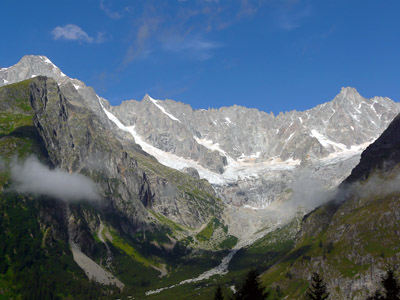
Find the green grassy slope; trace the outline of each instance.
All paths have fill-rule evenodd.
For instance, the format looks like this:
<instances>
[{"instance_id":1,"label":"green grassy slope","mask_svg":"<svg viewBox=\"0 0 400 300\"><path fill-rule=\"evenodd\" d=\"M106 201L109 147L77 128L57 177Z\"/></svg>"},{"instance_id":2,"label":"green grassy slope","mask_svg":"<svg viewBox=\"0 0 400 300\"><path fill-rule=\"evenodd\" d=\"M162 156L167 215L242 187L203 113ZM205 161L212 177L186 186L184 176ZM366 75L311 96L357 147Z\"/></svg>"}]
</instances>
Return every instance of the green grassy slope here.
<instances>
[{"instance_id":1,"label":"green grassy slope","mask_svg":"<svg viewBox=\"0 0 400 300\"><path fill-rule=\"evenodd\" d=\"M10 173L7 166L13 162L14 157L21 159L33 154L45 161L46 154L43 150L40 139L33 125L33 111L30 105L29 92L30 80L0 88L0 152L2 163L2 167L0 175L0 235L0 299L102 299L105 295L99 285L88 280L83 272L74 262L67 242L61 238L54 240L49 232L56 231L54 223L42 221L39 216L44 210L54 208L54 200L37 197L29 197L12 192Z\"/></svg>"},{"instance_id":2,"label":"green grassy slope","mask_svg":"<svg viewBox=\"0 0 400 300\"><path fill-rule=\"evenodd\" d=\"M365 280L372 271L372 268L384 269L389 265L399 263L400 237L399 233L400 223L397 217L400 211L400 195L393 194L367 198L360 198L356 196L346 201L334 214L328 226L312 233L303 234L293 250L261 276L266 286L277 287L283 292L281 296L288 295L290 299L301 299L308 284L309 277L312 272L318 272L325 277L333 297L337 299L352 299L356 297L364 297L367 293L363 287L350 287L352 282ZM324 214L326 207L322 207L311 214L310 218L317 219L318 215Z\"/></svg>"}]
</instances>

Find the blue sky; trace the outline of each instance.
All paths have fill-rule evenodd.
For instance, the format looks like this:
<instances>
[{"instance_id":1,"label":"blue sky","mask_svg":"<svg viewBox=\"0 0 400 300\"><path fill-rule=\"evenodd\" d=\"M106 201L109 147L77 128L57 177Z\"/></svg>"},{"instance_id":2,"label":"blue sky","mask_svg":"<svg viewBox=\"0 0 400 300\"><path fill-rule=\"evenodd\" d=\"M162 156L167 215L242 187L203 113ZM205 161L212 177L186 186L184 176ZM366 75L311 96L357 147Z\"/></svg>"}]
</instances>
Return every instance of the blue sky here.
<instances>
[{"instance_id":1,"label":"blue sky","mask_svg":"<svg viewBox=\"0 0 400 300\"><path fill-rule=\"evenodd\" d=\"M159 99L168 98L187 103L196 108L220 107L236 104L275 112L307 109L332 99L344 85L355 87L364 97L387 96L396 101L400 100L399 70L400 66L400 0L312 0L159 0L135 1L121 0L39 1L0 1L1 23L0 67L12 66L25 54L46 55L70 77L77 78L94 87L97 93L106 98L114 105L128 99L142 99L145 93Z\"/></svg>"}]
</instances>

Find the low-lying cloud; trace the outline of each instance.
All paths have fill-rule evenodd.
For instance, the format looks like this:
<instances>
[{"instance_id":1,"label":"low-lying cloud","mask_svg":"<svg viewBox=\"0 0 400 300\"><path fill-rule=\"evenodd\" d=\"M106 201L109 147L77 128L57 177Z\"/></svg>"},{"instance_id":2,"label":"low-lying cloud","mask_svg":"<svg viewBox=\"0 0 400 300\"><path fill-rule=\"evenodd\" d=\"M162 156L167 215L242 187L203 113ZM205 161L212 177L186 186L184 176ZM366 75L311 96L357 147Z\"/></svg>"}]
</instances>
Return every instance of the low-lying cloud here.
<instances>
[{"instance_id":1,"label":"low-lying cloud","mask_svg":"<svg viewBox=\"0 0 400 300\"><path fill-rule=\"evenodd\" d=\"M94 184L89 178L77 173L69 173L58 168L52 170L38 161L35 157L31 156L21 163L16 161L11 165L11 177L14 183L13 187L18 193L23 193L43 195L53 197L65 201L75 201L82 200L95 201L101 199L97 192Z\"/></svg>"},{"instance_id":2,"label":"low-lying cloud","mask_svg":"<svg viewBox=\"0 0 400 300\"><path fill-rule=\"evenodd\" d=\"M328 189L325 185L323 181L319 179L314 177L311 172L303 171L296 174L292 185L293 195L291 199L286 203L285 202L284 209L295 212L300 207L310 210L325 203L330 200L333 199L337 192L337 189Z\"/></svg>"},{"instance_id":3,"label":"low-lying cloud","mask_svg":"<svg viewBox=\"0 0 400 300\"><path fill-rule=\"evenodd\" d=\"M400 194L400 174L396 176L389 178L385 176L379 176L378 174L374 174L368 178L365 182L357 182L352 184L348 189L352 195L357 195L361 198L372 197L384 197L393 194Z\"/></svg>"},{"instance_id":4,"label":"low-lying cloud","mask_svg":"<svg viewBox=\"0 0 400 300\"><path fill-rule=\"evenodd\" d=\"M307 210L311 210L328 202L329 201L334 201L339 204L354 196L362 199L366 199L380 197L384 197L396 194L400 194L400 173L396 176L380 175L378 173L370 176L366 181L359 181L340 187L328 189L325 185L323 181L312 176L311 172L306 172L304 171L297 174L292 185L292 198L283 205L282 209L289 214L295 213L301 207Z\"/></svg>"}]
</instances>

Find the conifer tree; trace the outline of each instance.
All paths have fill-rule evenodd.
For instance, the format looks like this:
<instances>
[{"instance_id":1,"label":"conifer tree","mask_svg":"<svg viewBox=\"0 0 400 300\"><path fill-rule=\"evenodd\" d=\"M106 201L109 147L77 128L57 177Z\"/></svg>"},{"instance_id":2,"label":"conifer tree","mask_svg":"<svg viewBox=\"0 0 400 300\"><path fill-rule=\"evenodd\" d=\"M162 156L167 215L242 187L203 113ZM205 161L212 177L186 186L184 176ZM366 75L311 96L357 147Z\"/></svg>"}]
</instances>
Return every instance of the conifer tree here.
<instances>
[{"instance_id":1,"label":"conifer tree","mask_svg":"<svg viewBox=\"0 0 400 300\"><path fill-rule=\"evenodd\" d=\"M269 296L269 292L266 292L264 288L262 286L258 278L259 274L256 270L251 270L247 275L246 279L242 286L235 295L234 300L265 300Z\"/></svg>"},{"instance_id":2,"label":"conifer tree","mask_svg":"<svg viewBox=\"0 0 400 300\"><path fill-rule=\"evenodd\" d=\"M222 295L222 290L220 285L218 285L217 289L214 296L214 300L224 300L223 293Z\"/></svg>"},{"instance_id":3,"label":"conifer tree","mask_svg":"<svg viewBox=\"0 0 400 300\"><path fill-rule=\"evenodd\" d=\"M326 288L326 284L324 283L323 279L318 273L314 273L312 277L312 280L311 285L306 292L306 299L311 300L323 300L328 299L329 295Z\"/></svg>"},{"instance_id":4,"label":"conifer tree","mask_svg":"<svg viewBox=\"0 0 400 300\"><path fill-rule=\"evenodd\" d=\"M382 284L384 288L387 300L400 300L400 288L399 283L395 277L394 274L394 270L390 269L387 272L386 277L385 275L382 279Z\"/></svg>"},{"instance_id":5,"label":"conifer tree","mask_svg":"<svg viewBox=\"0 0 400 300\"><path fill-rule=\"evenodd\" d=\"M389 269L385 275L381 277L381 283L383 287L384 291L383 295L380 291L376 291L374 295L367 298L367 300L400 300L400 285L394 274L394 270L393 269Z\"/></svg>"}]
</instances>

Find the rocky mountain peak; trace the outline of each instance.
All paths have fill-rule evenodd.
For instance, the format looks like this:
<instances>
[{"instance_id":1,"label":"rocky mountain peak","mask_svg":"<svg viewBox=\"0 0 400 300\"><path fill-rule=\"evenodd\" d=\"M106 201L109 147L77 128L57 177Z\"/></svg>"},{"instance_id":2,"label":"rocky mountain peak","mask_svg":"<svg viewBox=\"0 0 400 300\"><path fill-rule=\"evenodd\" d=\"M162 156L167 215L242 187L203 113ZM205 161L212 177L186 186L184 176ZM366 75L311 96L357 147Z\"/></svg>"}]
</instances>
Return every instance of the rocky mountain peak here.
<instances>
[{"instance_id":1,"label":"rocky mountain peak","mask_svg":"<svg viewBox=\"0 0 400 300\"><path fill-rule=\"evenodd\" d=\"M40 75L54 78L57 82L61 82L69 78L56 66L45 56L31 55L25 55L18 63L8 68L0 69L0 86L17 82L35 77Z\"/></svg>"},{"instance_id":2,"label":"rocky mountain peak","mask_svg":"<svg viewBox=\"0 0 400 300\"><path fill-rule=\"evenodd\" d=\"M342 96L351 95L360 95L356 88L352 87L341 87L341 92L339 93L344 95Z\"/></svg>"},{"instance_id":3,"label":"rocky mountain peak","mask_svg":"<svg viewBox=\"0 0 400 300\"><path fill-rule=\"evenodd\" d=\"M335 98L336 100L343 101L347 103L358 103L364 99L355 88L351 87L342 87L340 92Z\"/></svg>"},{"instance_id":4,"label":"rocky mountain peak","mask_svg":"<svg viewBox=\"0 0 400 300\"><path fill-rule=\"evenodd\" d=\"M151 101L151 99L152 99L150 95L146 93L142 100L143 101Z\"/></svg>"},{"instance_id":5,"label":"rocky mountain peak","mask_svg":"<svg viewBox=\"0 0 400 300\"><path fill-rule=\"evenodd\" d=\"M57 68L50 60L50 59L45 56L37 55L26 55L21 58L21 60L15 65L24 65L28 64L32 66L44 64L50 64L53 66Z\"/></svg>"}]
</instances>

